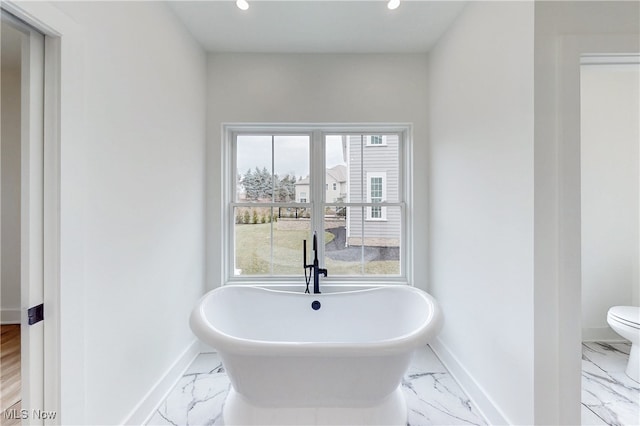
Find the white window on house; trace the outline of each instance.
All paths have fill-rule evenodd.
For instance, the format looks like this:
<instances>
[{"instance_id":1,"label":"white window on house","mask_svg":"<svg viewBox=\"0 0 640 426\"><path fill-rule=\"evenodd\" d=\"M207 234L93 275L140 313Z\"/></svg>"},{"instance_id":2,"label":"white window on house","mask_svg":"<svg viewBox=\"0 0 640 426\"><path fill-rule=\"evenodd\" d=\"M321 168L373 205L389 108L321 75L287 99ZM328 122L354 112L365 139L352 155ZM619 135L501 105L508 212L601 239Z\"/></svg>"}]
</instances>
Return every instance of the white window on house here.
<instances>
[{"instance_id":1,"label":"white window on house","mask_svg":"<svg viewBox=\"0 0 640 426\"><path fill-rule=\"evenodd\" d=\"M368 189L368 202L375 204L381 204L385 198L386 188L385 189L386 181L386 173L382 172L376 173L367 173ZM386 208L381 206L370 206L368 209L367 219L372 220L386 220Z\"/></svg>"},{"instance_id":2,"label":"white window on house","mask_svg":"<svg viewBox=\"0 0 640 426\"><path fill-rule=\"evenodd\" d=\"M302 240L307 240L307 264L312 260L312 235L317 230L320 265L328 270L329 276L322 281L351 283L359 280L407 283L409 275L406 243L411 230L406 187L410 181L408 162L408 128L377 126L336 128L332 126L257 126L225 125L225 188L225 221L228 225L224 231L225 275L227 282L259 282L300 283L304 275ZM340 189L340 198L327 194L330 178L333 191ZM365 149L372 144L384 147L379 149Z\"/></svg>"},{"instance_id":3,"label":"white window on house","mask_svg":"<svg viewBox=\"0 0 640 426\"><path fill-rule=\"evenodd\" d=\"M366 145L369 146L381 146L386 145L386 135L367 135L366 138Z\"/></svg>"}]
</instances>

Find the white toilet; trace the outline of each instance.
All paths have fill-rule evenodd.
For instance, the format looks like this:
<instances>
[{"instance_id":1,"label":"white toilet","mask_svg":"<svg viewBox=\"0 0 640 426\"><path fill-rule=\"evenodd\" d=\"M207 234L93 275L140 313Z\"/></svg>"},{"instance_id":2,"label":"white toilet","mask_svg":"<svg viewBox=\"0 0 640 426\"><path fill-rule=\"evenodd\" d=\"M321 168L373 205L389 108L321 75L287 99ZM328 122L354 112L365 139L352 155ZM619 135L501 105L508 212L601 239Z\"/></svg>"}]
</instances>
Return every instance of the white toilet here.
<instances>
[{"instance_id":1,"label":"white toilet","mask_svg":"<svg viewBox=\"0 0 640 426\"><path fill-rule=\"evenodd\" d=\"M640 382L640 307L630 306L614 306L609 309L607 316L607 322L612 329L621 336L630 341L632 345L629 360L626 371L627 375L636 382Z\"/></svg>"}]
</instances>

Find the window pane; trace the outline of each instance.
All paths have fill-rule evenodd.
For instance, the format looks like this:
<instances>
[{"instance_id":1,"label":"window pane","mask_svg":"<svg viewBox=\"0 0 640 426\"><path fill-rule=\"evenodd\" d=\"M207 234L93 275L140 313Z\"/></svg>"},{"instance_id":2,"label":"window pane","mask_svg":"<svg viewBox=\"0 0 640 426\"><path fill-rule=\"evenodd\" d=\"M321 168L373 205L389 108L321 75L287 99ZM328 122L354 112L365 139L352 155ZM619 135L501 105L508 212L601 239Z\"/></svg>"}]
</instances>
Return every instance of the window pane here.
<instances>
[{"instance_id":1,"label":"window pane","mask_svg":"<svg viewBox=\"0 0 640 426\"><path fill-rule=\"evenodd\" d=\"M400 188L399 157L399 135L384 135L385 143L375 146L364 146L362 153L362 167L365 177L369 176L371 188L368 196L371 197L370 202L397 202L400 200L399 193Z\"/></svg>"},{"instance_id":2,"label":"window pane","mask_svg":"<svg viewBox=\"0 0 640 426\"><path fill-rule=\"evenodd\" d=\"M347 144L346 146L348 162L348 192L347 197L349 202L353 203L366 202L366 171L363 167L362 160L367 148L366 143L366 137L363 135L350 135L346 136ZM379 150L379 147L374 148Z\"/></svg>"},{"instance_id":3,"label":"window pane","mask_svg":"<svg viewBox=\"0 0 640 426\"><path fill-rule=\"evenodd\" d=\"M363 275L362 257L363 253L361 245L348 244L350 230L354 227L362 227L362 221L358 221L347 223L347 217L354 217L351 213L355 209L362 211L361 207L356 208L352 207L341 207L338 205L331 205L326 207L324 224L325 228L325 260L324 264L331 276L350 275Z\"/></svg>"},{"instance_id":4,"label":"window pane","mask_svg":"<svg viewBox=\"0 0 640 426\"><path fill-rule=\"evenodd\" d=\"M294 275L301 276L304 274L303 263L303 240L307 240L307 249L309 254L312 248L311 239L311 209L307 208L273 208L277 211L280 210L280 216L274 224L273 231L273 274L278 275Z\"/></svg>"},{"instance_id":5,"label":"window pane","mask_svg":"<svg viewBox=\"0 0 640 426\"><path fill-rule=\"evenodd\" d=\"M370 135L372 136L368 136L368 143L371 145L382 145L383 143L383 136L381 135Z\"/></svg>"},{"instance_id":6,"label":"window pane","mask_svg":"<svg viewBox=\"0 0 640 426\"><path fill-rule=\"evenodd\" d=\"M378 207L380 216L384 216L384 221L365 221L364 226L364 232L362 240L364 245L364 270L366 275L400 275L400 267L401 215L401 207Z\"/></svg>"},{"instance_id":7,"label":"window pane","mask_svg":"<svg viewBox=\"0 0 640 426\"><path fill-rule=\"evenodd\" d=\"M258 136L250 135L238 135L236 141L236 194L235 201L240 202L271 202L273 190L272 165L272 137L263 135Z\"/></svg>"},{"instance_id":8,"label":"window pane","mask_svg":"<svg viewBox=\"0 0 640 426\"><path fill-rule=\"evenodd\" d=\"M372 202L370 197L376 197L383 202L400 202L399 138L397 134L379 136L353 135L345 136L345 149L347 153L348 162L346 166L348 171L347 194L348 201L353 203L364 202ZM377 196L367 192L369 183L366 177L373 174L384 177L384 182L378 182L378 189L384 191L383 195L378 194ZM326 202L332 202L328 197ZM326 145L329 146L329 140Z\"/></svg>"},{"instance_id":9,"label":"window pane","mask_svg":"<svg viewBox=\"0 0 640 426\"><path fill-rule=\"evenodd\" d=\"M343 209L345 215L333 217L325 216L326 245L325 250L325 264L331 276L344 275L400 275L401 207L382 207L388 220L382 221L371 221L363 220L363 216L366 212L366 207L349 207ZM339 210L339 206L328 206L327 210Z\"/></svg>"},{"instance_id":10,"label":"window pane","mask_svg":"<svg viewBox=\"0 0 640 426\"><path fill-rule=\"evenodd\" d=\"M257 207L253 208L234 208L235 226L235 261L234 266L235 270L233 275L237 276L242 275L269 275L271 272L271 227L273 220L278 220L272 216L272 209L269 207Z\"/></svg>"},{"instance_id":11,"label":"window pane","mask_svg":"<svg viewBox=\"0 0 640 426\"><path fill-rule=\"evenodd\" d=\"M367 182L368 186L367 191L367 201L371 203L381 203L385 201L386 195L386 172L377 172L375 173L367 173ZM367 208L367 220L386 220L386 207L371 206Z\"/></svg>"},{"instance_id":12,"label":"window pane","mask_svg":"<svg viewBox=\"0 0 640 426\"><path fill-rule=\"evenodd\" d=\"M266 275L303 275L303 240L308 240L308 249L311 250L311 208L259 207L239 207L234 209L235 215L235 276Z\"/></svg>"},{"instance_id":13,"label":"window pane","mask_svg":"<svg viewBox=\"0 0 640 426\"><path fill-rule=\"evenodd\" d=\"M382 177L372 177L371 180L371 185L370 189L371 199L376 201L373 202L381 202L382 200Z\"/></svg>"},{"instance_id":14,"label":"window pane","mask_svg":"<svg viewBox=\"0 0 640 426\"><path fill-rule=\"evenodd\" d=\"M326 183L325 188L326 192L325 197L326 202L333 203L347 202L348 192L348 183L346 155L347 136L339 135L328 135L325 141L325 163L327 168L325 177Z\"/></svg>"},{"instance_id":15,"label":"window pane","mask_svg":"<svg viewBox=\"0 0 640 426\"><path fill-rule=\"evenodd\" d=\"M383 218L382 214L383 208L381 207L373 206L371 207L370 208L370 218L375 219L381 219Z\"/></svg>"},{"instance_id":16,"label":"window pane","mask_svg":"<svg viewBox=\"0 0 640 426\"><path fill-rule=\"evenodd\" d=\"M306 195L310 193L309 179L310 149L310 137L307 135L276 135L274 138L274 155L275 191L274 202L308 202L310 198Z\"/></svg>"}]
</instances>

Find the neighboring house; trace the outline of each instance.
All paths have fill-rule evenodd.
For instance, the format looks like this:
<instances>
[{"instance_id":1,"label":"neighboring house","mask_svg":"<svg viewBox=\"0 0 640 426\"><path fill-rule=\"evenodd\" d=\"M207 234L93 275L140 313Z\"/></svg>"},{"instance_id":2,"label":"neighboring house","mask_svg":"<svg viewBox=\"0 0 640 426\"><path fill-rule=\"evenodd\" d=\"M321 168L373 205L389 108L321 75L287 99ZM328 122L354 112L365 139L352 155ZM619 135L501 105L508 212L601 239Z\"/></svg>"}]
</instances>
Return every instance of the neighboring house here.
<instances>
[{"instance_id":1,"label":"neighboring house","mask_svg":"<svg viewBox=\"0 0 640 426\"><path fill-rule=\"evenodd\" d=\"M326 202L346 202L347 196L347 190L348 186L347 181L347 167L343 165L336 165L326 171L325 185L326 187Z\"/></svg>"},{"instance_id":2,"label":"neighboring house","mask_svg":"<svg viewBox=\"0 0 640 426\"><path fill-rule=\"evenodd\" d=\"M325 185L327 203L364 203L395 202L399 201L399 135L351 135L344 137L343 142L346 165L338 165L326 170ZM398 247L400 242L401 224L401 207L370 206L365 208L357 207L346 207L346 246L357 246ZM309 176L295 182L295 201L302 203L309 202L310 191Z\"/></svg>"},{"instance_id":3,"label":"neighboring house","mask_svg":"<svg viewBox=\"0 0 640 426\"><path fill-rule=\"evenodd\" d=\"M295 184L295 201L301 203L305 203L310 201L310 184L309 186L310 181L309 176L298 180Z\"/></svg>"},{"instance_id":4,"label":"neighboring house","mask_svg":"<svg viewBox=\"0 0 640 426\"><path fill-rule=\"evenodd\" d=\"M347 167L343 165L338 165L326 170L325 184L326 194L326 202L330 203L335 202L345 202L347 197ZM308 176L295 182L295 201L300 203L309 202L310 191L309 180Z\"/></svg>"}]
</instances>

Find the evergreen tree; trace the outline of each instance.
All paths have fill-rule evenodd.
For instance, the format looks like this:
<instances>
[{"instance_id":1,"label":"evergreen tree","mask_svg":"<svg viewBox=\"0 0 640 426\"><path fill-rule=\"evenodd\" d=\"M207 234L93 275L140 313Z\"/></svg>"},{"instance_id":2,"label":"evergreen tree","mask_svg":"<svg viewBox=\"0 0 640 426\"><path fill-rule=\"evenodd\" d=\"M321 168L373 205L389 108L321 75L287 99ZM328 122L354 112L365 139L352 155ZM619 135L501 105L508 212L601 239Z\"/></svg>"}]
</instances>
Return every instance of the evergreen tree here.
<instances>
[{"instance_id":1,"label":"evergreen tree","mask_svg":"<svg viewBox=\"0 0 640 426\"><path fill-rule=\"evenodd\" d=\"M241 179L240 182L244 188L247 200L255 200L257 196L255 189L255 185L256 177L250 168Z\"/></svg>"},{"instance_id":2,"label":"evergreen tree","mask_svg":"<svg viewBox=\"0 0 640 426\"><path fill-rule=\"evenodd\" d=\"M276 201L285 202L289 202L295 199L295 187L296 177L288 174L287 174L281 179L276 175Z\"/></svg>"},{"instance_id":3,"label":"evergreen tree","mask_svg":"<svg viewBox=\"0 0 640 426\"><path fill-rule=\"evenodd\" d=\"M261 170L257 167L253 170L249 169L244 175L239 178L239 182L244 188L247 200L255 201L262 200L270 200L272 199L276 202L289 202L295 199L295 184L297 179L294 175L286 174L281 178L277 175L272 175L264 166Z\"/></svg>"}]
</instances>

